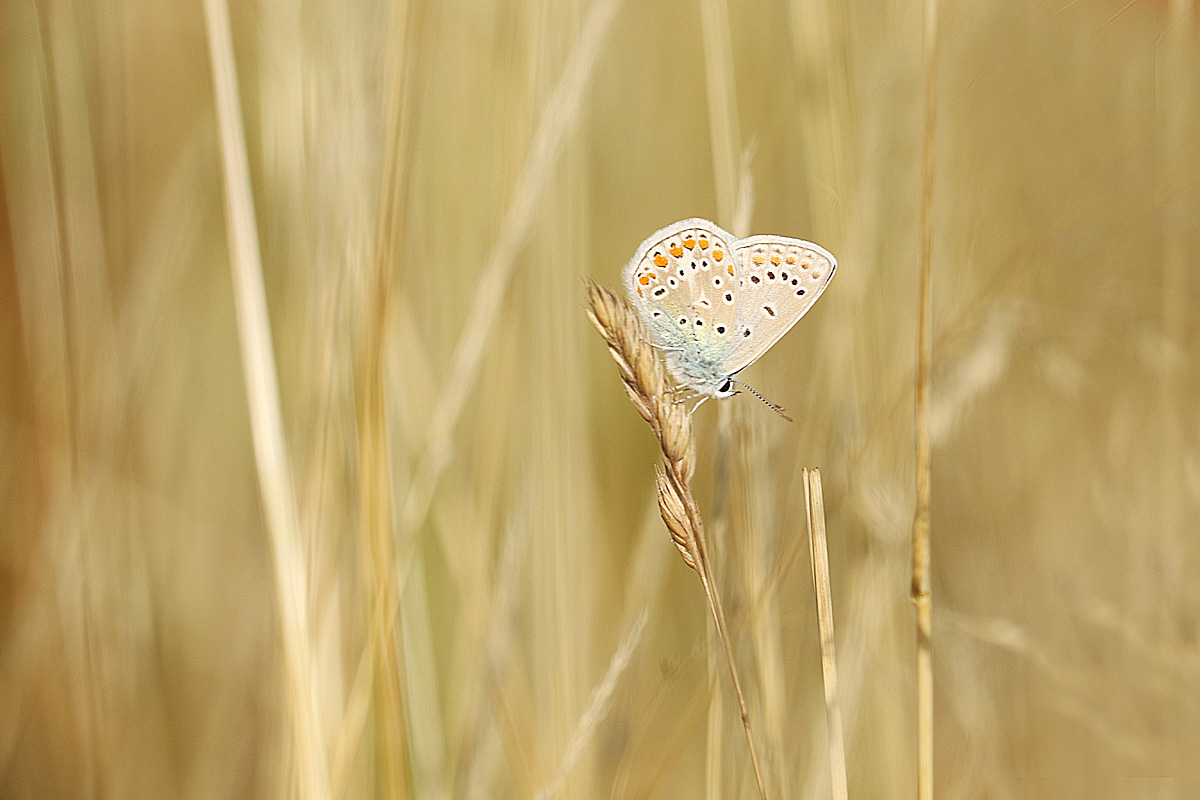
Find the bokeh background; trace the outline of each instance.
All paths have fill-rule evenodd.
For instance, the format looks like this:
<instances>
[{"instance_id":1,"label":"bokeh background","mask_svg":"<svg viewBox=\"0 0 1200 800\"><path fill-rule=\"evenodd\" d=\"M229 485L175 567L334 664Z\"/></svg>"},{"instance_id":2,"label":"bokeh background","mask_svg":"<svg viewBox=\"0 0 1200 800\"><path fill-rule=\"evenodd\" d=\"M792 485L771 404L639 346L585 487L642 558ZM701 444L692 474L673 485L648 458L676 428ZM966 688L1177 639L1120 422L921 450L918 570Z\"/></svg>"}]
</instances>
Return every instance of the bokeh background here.
<instances>
[{"instance_id":1,"label":"bokeh background","mask_svg":"<svg viewBox=\"0 0 1200 800\"><path fill-rule=\"evenodd\" d=\"M840 257L838 276L809 316L743 376L796 418L790 425L747 394L700 408L697 483L772 797L827 797L830 777L801 468L820 467L824 481L850 796L911 797L916 775L915 616L908 596L914 488L914 399L926 45L920 3L781 0L450 2L6 0L0 11L0 796L12 798L579 798L756 797L745 742L701 590L658 519L652 482L657 449L584 312L584 277L617 287L624 263L647 234L681 217L706 216L738 233L769 232L815 240ZM1200 12L1190 0L982 0L938 3L933 262L932 494L936 785L938 797L1200 797L1200 377L1197 371L1200 231Z\"/></svg>"}]
</instances>

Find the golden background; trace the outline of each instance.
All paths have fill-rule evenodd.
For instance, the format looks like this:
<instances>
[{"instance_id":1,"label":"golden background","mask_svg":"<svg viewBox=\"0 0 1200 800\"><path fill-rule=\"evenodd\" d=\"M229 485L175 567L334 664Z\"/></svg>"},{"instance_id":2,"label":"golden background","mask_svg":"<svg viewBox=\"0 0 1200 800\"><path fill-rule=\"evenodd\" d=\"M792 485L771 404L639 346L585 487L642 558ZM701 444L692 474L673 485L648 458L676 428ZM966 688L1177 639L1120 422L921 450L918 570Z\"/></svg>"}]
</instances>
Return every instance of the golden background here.
<instances>
[{"instance_id":1,"label":"golden background","mask_svg":"<svg viewBox=\"0 0 1200 800\"><path fill-rule=\"evenodd\" d=\"M697 484L771 797L827 797L831 778L800 469L819 466L824 483L850 796L912 797L916 773L915 631L909 595L925 55L936 51L931 404L936 796L952 798L1198 797L1200 781L1200 374L1197 370L1200 230L1200 15L1189 1L940 2L936 43L924 40L921 3L788 1L295 2L6 0L0 11L0 796L8 798L591 798L756 797L741 726L703 596L657 516L652 469L661 458L585 313L584 277L617 288L623 266L645 235L682 217L705 216L741 235L766 232L815 240L839 257L838 277L806 318L741 377L796 418L790 425L747 394L700 408Z\"/></svg>"}]
</instances>

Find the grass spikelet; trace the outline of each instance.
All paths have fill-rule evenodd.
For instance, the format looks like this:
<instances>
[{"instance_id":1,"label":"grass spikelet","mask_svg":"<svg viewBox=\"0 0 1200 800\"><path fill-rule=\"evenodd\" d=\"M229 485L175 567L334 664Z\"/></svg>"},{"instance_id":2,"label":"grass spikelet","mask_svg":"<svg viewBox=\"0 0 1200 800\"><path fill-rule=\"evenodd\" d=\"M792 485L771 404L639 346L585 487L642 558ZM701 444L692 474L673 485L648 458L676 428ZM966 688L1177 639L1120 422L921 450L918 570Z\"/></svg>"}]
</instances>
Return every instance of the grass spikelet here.
<instances>
[{"instance_id":1,"label":"grass spikelet","mask_svg":"<svg viewBox=\"0 0 1200 800\"><path fill-rule=\"evenodd\" d=\"M686 564L694 570L698 569L692 556L690 543L691 531L687 521L686 512L678 491L662 468L656 468L656 485L661 516L668 529Z\"/></svg>"},{"instance_id":2,"label":"grass spikelet","mask_svg":"<svg viewBox=\"0 0 1200 800\"><path fill-rule=\"evenodd\" d=\"M625 302L608 290L589 281L589 317L605 341L620 370L625 387L634 405L651 426L666 458L665 466L656 475L660 512L686 564L696 572L702 582L724 651L738 703L760 797L767 798L747 710L718 592L709 563L701 518L690 485L695 467L695 445L690 413L668 393L665 371L637 316Z\"/></svg>"}]
</instances>

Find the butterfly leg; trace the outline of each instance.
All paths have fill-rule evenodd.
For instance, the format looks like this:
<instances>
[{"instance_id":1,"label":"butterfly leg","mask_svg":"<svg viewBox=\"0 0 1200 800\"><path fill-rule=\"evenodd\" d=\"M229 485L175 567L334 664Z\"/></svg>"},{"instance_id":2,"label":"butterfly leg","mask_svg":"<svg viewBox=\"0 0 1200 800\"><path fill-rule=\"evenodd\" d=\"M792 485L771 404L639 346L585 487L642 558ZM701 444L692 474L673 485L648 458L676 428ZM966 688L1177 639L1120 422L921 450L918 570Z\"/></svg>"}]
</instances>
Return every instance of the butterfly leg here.
<instances>
[{"instance_id":1,"label":"butterfly leg","mask_svg":"<svg viewBox=\"0 0 1200 800\"><path fill-rule=\"evenodd\" d=\"M690 401L695 399L696 397L700 396L699 393L694 393L689 395L683 396L678 398L673 401L673 405L679 405ZM686 389L687 387L683 387Z\"/></svg>"},{"instance_id":2,"label":"butterfly leg","mask_svg":"<svg viewBox=\"0 0 1200 800\"><path fill-rule=\"evenodd\" d=\"M709 399L710 395L706 395L708 394L702 396L698 402L690 409L689 414L690 415L694 414L697 409L706 401Z\"/></svg>"}]
</instances>

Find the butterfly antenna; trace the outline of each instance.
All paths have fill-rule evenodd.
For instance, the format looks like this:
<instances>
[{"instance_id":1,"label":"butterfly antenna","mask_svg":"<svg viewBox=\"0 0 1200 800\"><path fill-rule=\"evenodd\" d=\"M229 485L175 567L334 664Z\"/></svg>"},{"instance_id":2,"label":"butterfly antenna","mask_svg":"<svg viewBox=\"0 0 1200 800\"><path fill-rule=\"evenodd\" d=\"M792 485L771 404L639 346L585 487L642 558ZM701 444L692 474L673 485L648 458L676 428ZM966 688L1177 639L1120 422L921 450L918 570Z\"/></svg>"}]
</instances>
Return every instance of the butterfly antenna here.
<instances>
[{"instance_id":1,"label":"butterfly antenna","mask_svg":"<svg viewBox=\"0 0 1200 800\"><path fill-rule=\"evenodd\" d=\"M766 405L782 417L789 422L795 422L792 418L786 414L782 407L768 400L753 388L737 379L732 379L734 383L740 385L750 392L759 399Z\"/></svg>"}]
</instances>

